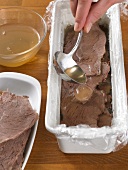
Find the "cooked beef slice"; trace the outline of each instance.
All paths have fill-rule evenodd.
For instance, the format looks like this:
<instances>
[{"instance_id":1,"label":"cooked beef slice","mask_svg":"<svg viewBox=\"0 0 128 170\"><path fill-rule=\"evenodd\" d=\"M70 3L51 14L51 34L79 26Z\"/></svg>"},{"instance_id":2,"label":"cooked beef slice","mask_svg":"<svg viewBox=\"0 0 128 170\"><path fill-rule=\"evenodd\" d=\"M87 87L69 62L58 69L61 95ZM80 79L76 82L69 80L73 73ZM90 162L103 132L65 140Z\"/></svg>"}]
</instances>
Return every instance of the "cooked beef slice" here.
<instances>
[{"instance_id":1,"label":"cooked beef slice","mask_svg":"<svg viewBox=\"0 0 128 170\"><path fill-rule=\"evenodd\" d=\"M35 122L38 118L38 114L33 110L27 97L17 96L8 92L3 92L1 96L0 97L0 143L1 143L10 139L14 139L25 131L33 126Z\"/></svg>"},{"instance_id":2,"label":"cooked beef slice","mask_svg":"<svg viewBox=\"0 0 128 170\"><path fill-rule=\"evenodd\" d=\"M0 165L4 168L0 170L14 170L14 167L21 168L23 161L23 154L25 147L27 141L30 133L30 129L29 129L19 136L17 138L9 140L6 142L4 142L0 144L0 148L3 148L0 151ZM21 155L19 161L18 159L19 155ZM18 163L17 161L18 160Z\"/></svg>"},{"instance_id":3,"label":"cooked beef slice","mask_svg":"<svg viewBox=\"0 0 128 170\"><path fill-rule=\"evenodd\" d=\"M102 62L101 65L101 74L96 76L88 76L87 79L86 85L93 89L95 89L97 85L101 84L100 83L105 81L107 77L110 70L110 66L105 62ZM70 95L72 94L73 95L75 90L79 87L77 86L81 86L77 83L62 81L62 89L61 87L62 94L62 98L65 94L67 90Z\"/></svg>"},{"instance_id":4,"label":"cooked beef slice","mask_svg":"<svg viewBox=\"0 0 128 170\"><path fill-rule=\"evenodd\" d=\"M81 103L75 100L74 96L70 95L72 96L63 97L62 99L61 106L61 112L63 115L63 120L60 122L66 124L68 126L74 126L80 124L87 124L91 126L92 127L97 127L97 121L99 117L99 115L103 113L105 109L105 102L107 102L107 100L106 96L103 92L96 90L95 90L90 100L84 104Z\"/></svg>"},{"instance_id":5,"label":"cooked beef slice","mask_svg":"<svg viewBox=\"0 0 128 170\"><path fill-rule=\"evenodd\" d=\"M0 170L17 170L21 168L23 160L23 154L31 129L32 126L34 125L38 118L38 115L32 108L28 98L26 97L18 96L9 92L5 91L0 96Z\"/></svg>"},{"instance_id":6,"label":"cooked beef slice","mask_svg":"<svg viewBox=\"0 0 128 170\"><path fill-rule=\"evenodd\" d=\"M73 57L73 58L77 63L83 70L86 74L88 76L100 75L101 71L101 58L102 60L104 53L105 55L105 50L106 38L105 34L100 28L98 24L96 24L98 23L94 24L92 28L88 34L86 33L85 32L83 36L81 42L76 52ZM69 32L67 27L67 32L64 43L64 51L65 53L69 53L73 47L76 41L78 34L73 31L73 27L69 26Z\"/></svg>"}]
</instances>

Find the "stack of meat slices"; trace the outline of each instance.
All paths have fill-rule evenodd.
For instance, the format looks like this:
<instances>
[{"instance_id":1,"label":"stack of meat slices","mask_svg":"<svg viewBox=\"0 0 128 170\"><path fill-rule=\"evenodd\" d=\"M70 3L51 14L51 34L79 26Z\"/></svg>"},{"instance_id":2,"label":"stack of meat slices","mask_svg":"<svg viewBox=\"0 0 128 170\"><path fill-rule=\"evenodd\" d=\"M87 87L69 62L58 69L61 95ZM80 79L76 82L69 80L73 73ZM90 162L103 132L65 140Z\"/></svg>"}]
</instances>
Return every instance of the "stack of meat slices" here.
<instances>
[{"instance_id":1,"label":"stack of meat slices","mask_svg":"<svg viewBox=\"0 0 128 170\"><path fill-rule=\"evenodd\" d=\"M29 135L31 131L31 127L34 125L38 118L38 114L33 110L30 103L28 99L28 97L18 96L9 92L5 91L0 94L0 170L17 170L21 168L23 161L23 155L24 151Z\"/></svg>"},{"instance_id":2,"label":"stack of meat slices","mask_svg":"<svg viewBox=\"0 0 128 170\"><path fill-rule=\"evenodd\" d=\"M110 61L107 44L108 44L107 39L108 30L105 31L101 29L97 22L92 27L89 33L84 33L80 44L77 50L73 56L73 58L77 63L81 67L85 73L87 77L87 83L80 85L72 82L68 82L62 81L61 100L61 124L65 124L68 126L75 126L79 124L86 124L90 126L90 127L94 127L111 126L111 121L112 117L111 110L112 106L111 105L111 89L110 66ZM64 44L64 52L69 53L73 47L76 41L77 37L77 33L73 31L73 26L68 26L66 30Z\"/></svg>"}]
</instances>

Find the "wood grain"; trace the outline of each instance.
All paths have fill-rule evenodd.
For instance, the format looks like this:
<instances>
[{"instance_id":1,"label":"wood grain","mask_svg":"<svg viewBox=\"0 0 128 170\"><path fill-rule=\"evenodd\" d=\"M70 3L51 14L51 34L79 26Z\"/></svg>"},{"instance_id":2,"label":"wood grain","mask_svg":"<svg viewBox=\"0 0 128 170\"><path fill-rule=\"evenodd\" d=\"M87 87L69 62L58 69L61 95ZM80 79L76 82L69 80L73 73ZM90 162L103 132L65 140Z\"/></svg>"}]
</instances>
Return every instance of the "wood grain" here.
<instances>
[{"instance_id":1,"label":"wood grain","mask_svg":"<svg viewBox=\"0 0 128 170\"><path fill-rule=\"evenodd\" d=\"M0 72L8 72L6 71L24 73L34 77L40 81L42 88L42 100L40 116L39 125L37 133L35 142L27 165L25 169L26 170L82 170L118 170L116 169L123 170L128 170L128 146L126 146L118 152L111 153L106 155L90 154L65 154L60 151L58 147L57 141L54 135L48 132L45 128L44 122L45 118L45 112L47 93L47 86L48 64L48 58L49 44L48 46L49 38L48 33L42 45L41 49L36 56L34 61L24 65L16 68L12 68L0 66ZM21 5L27 8L35 10L43 16L44 15L46 6L49 4L50 0L24 0L20 1L16 0L0 0L0 5L2 6ZM126 22L122 22L123 44L124 53L125 69L126 73L127 87L128 87L128 33L128 21L124 21Z\"/></svg>"},{"instance_id":2,"label":"wood grain","mask_svg":"<svg viewBox=\"0 0 128 170\"><path fill-rule=\"evenodd\" d=\"M7 0L0 0L0 6L21 6L22 4L22 0L11 0L13 1Z\"/></svg>"}]
</instances>

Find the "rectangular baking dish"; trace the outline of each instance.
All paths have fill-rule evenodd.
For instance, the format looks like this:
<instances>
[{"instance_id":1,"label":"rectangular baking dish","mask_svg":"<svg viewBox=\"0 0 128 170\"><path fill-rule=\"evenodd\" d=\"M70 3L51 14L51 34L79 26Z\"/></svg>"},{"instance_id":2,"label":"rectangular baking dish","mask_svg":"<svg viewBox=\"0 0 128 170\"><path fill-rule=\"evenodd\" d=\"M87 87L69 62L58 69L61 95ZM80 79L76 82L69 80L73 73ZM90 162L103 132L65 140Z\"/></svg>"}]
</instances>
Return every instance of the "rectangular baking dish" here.
<instances>
[{"instance_id":1,"label":"rectangular baking dish","mask_svg":"<svg viewBox=\"0 0 128 170\"><path fill-rule=\"evenodd\" d=\"M124 146L127 142L127 131L128 127L127 126L128 122L127 101L126 85L124 65L121 30L120 21L120 14L119 5L115 5L109 9L105 15L101 18L101 24L107 25L109 29L109 41L110 53L111 71L112 93L112 98L113 116L112 125L111 127L93 128L87 127L86 125L80 126L70 127L66 127L66 125L60 125L60 106L61 84L61 78L57 74L53 66L53 57L55 52L58 51L63 50L64 34L64 30L68 24L72 25L74 23L74 19L71 13L70 9L69 0L57 0L54 5L52 15L52 20L50 42L49 70L47 86L48 84L47 100L45 120L45 125L48 131L54 134L57 138L58 144L61 151L65 153L109 153L116 150L120 146Z\"/></svg>"}]
</instances>

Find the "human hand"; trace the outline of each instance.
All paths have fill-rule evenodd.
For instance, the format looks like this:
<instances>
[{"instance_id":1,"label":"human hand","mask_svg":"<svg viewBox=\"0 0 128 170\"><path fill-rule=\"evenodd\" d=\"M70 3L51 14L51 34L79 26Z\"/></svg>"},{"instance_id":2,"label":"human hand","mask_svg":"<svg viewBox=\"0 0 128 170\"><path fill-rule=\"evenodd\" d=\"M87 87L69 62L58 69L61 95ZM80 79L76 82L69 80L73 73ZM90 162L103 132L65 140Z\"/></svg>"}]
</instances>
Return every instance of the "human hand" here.
<instances>
[{"instance_id":1,"label":"human hand","mask_svg":"<svg viewBox=\"0 0 128 170\"><path fill-rule=\"evenodd\" d=\"M123 2L125 0L99 0L99 1L95 3L91 2L94 0L70 0L70 4L71 10L75 18L75 22L74 29L76 31L81 31L79 30L84 29L84 31L88 33L90 30L92 26L99 18L103 16L103 15L107 10L108 8L117 3Z\"/></svg>"}]
</instances>

